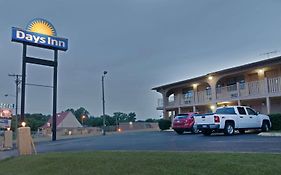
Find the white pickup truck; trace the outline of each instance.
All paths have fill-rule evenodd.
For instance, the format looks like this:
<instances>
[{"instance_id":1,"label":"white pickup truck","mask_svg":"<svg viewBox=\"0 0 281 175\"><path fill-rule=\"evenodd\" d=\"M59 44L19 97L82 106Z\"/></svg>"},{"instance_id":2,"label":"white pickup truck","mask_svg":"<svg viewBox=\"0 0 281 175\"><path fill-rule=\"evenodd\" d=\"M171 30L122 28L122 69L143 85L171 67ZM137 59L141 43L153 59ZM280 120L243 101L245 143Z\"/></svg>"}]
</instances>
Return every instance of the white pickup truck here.
<instances>
[{"instance_id":1,"label":"white pickup truck","mask_svg":"<svg viewBox=\"0 0 281 175\"><path fill-rule=\"evenodd\" d=\"M214 132L224 132L225 135L233 135L235 131L235 130L239 130L240 133L245 133L245 130L250 129L260 129L264 132L267 132L271 126L270 118L266 115L260 114L251 108L246 106L228 106L226 107L221 107L217 108L216 112L211 114L200 114L202 115L197 114L195 118L195 126L197 126L197 129L201 130L204 135L210 135Z\"/></svg>"}]
</instances>

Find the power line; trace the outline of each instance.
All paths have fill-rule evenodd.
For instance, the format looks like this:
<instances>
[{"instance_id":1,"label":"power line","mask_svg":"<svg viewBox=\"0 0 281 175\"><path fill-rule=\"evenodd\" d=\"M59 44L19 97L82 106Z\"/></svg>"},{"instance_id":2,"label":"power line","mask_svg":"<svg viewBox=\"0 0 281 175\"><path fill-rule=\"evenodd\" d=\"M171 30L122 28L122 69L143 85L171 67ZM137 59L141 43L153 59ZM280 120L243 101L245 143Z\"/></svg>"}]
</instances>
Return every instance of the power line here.
<instances>
[{"instance_id":1,"label":"power line","mask_svg":"<svg viewBox=\"0 0 281 175\"><path fill-rule=\"evenodd\" d=\"M30 83L26 83L26 85L30 86L43 87L49 88L53 88L53 86L45 85L36 84Z\"/></svg>"}]
</instances>

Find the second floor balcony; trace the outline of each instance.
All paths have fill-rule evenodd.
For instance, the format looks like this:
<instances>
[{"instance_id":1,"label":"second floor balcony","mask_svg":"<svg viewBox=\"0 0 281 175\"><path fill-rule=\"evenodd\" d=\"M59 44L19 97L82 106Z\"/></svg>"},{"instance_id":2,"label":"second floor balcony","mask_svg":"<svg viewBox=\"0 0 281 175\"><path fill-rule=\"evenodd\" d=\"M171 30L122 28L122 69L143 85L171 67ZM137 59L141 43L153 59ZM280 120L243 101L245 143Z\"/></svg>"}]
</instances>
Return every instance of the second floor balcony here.
<instances>
[{"instance_id":1,"label":"second floor balcony","mask_svg":"<svg viewBox=\"0 0 281 175\"><path fill-rule=\"evenodd\" d=\"M183 94L174 94L174 98L171 100L167 100L166 107L190 106L195 105L202 105L207 104L211 102L216 102L236 100L244 99L259 98L263 98L269 96L281 95L281 77L277 77L273 78L266 78L261 80L255 81L244 82L240 83L238 82L229 86L217 87L215 91L215 95L211 95L213 91L210 88L202 91L195 92L190 90L189 93ZM161 104L163 107L163 102Z\"/></svg>"}]
</instances>

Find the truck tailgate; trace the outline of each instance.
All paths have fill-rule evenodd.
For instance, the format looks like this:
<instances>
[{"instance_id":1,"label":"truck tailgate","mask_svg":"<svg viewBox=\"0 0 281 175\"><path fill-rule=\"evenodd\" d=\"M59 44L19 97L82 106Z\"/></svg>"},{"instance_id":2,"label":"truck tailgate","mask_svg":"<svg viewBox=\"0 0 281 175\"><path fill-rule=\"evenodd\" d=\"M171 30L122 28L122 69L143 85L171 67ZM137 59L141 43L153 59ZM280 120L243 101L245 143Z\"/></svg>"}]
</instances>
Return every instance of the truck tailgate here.
<instances>
[{"instance_id":1,"label":"truck tailgate","mask_svg":"<svg viewBox=\"0 0 281 175\"><path fill-rule=\"evenodd\" d=\"M195 124L198 125L210 124L214 124L214 114L204 114L200 115L197 115L195 118Z\"/></svg>"}]
</instances>

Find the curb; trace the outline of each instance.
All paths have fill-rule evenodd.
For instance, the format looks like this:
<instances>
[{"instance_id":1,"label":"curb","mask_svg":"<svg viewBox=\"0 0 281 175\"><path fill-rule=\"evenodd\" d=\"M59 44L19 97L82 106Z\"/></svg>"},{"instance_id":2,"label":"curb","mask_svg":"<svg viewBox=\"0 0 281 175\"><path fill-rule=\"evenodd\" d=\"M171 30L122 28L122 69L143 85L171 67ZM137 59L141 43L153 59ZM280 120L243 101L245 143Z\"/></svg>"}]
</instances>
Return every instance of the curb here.
<instances>
[{"instance_id":1,"label":"curb","mask_svg":"<svg viewBox=\"0 0 281 175\"><path fill-rule=\"evenodd\" d=\"M281 132L271 132L267 133L263 132L257 135L262 136L270 136L281 137Z\"/></svg>"}]
</instances>

